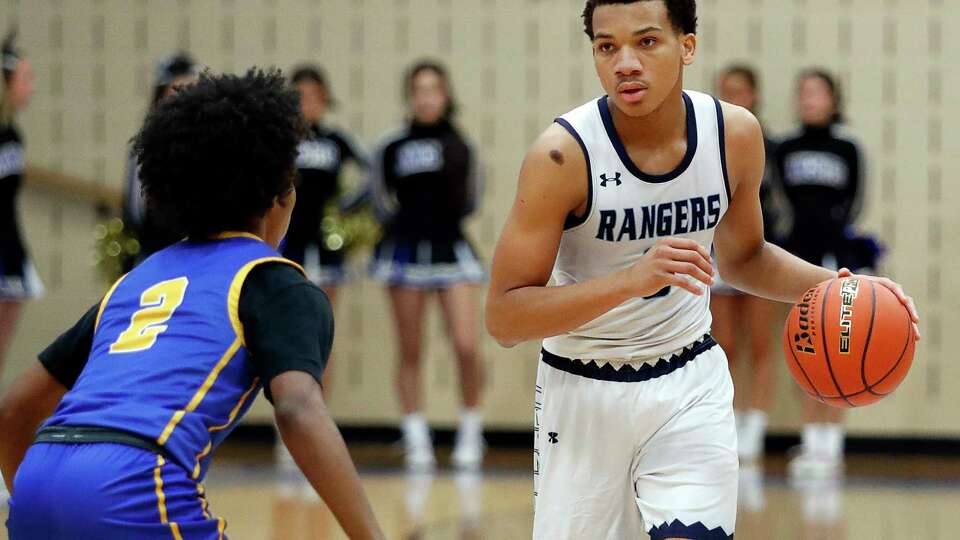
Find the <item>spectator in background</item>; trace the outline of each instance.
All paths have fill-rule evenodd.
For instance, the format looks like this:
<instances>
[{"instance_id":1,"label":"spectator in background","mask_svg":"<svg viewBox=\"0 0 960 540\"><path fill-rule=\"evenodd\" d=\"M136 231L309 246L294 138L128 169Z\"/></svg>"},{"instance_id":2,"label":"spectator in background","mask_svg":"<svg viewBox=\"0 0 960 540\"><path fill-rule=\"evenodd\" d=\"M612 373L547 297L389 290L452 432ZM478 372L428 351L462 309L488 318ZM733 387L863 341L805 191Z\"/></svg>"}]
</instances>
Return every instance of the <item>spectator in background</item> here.
<instances>
[{"instance_id":1,"label":"spectator in background","mask_svg":"<svg viewBox=\"0 0 960 540\"><path fill-rule=\"evenodd\" d=\"M728 356L732 374L742 350L748 349L750 362L749 377L738 381L747 387L737 386L735 394L735 414L738 437L738 451L742 461L751 462L762 456L764 439L775 383L773 367L770 361L770 321L773 303L768 300L744 293L726 284L719 275L711 291L712 333ZM717 82L719 99L743 107L756 114L760 100L758 79L754 70L748 66L735 65L723 70ZM760 188L760 197L763 213L764 235L767 241L780 244L776 234L779 213L773 195L773 153L776 145L765 136L764 141L767 158L767 169Z\"/></svg>"},{"instance_id":2,"label":"spectator in background","mask_svg":"<svg viewBox=\"0 0 960 540\"><path fill-rule=\"evenodd\" d=\"M128 159L123 206L123 222L140 243L141 250L137 262L162 249L182 239L184 235L171 226L167 220L145 207L139 176L139 168L132 154ZM191 56L181 52L166 57L157 64L152 98L148 112L156 108L160 102L174 93L178 87L193 84L197 80L200 69Z\"/></svg>"},{"instance_id":3,"label":"spectator in background","mask_svg":"<svg viewBox=\"0 0 960 540\"><path fill-rule=\"evenodd\" d=\"M802 125L798 132L782 142L776 151L775 164L794 217L792 228L784 245L788 250L811 263L836 268L847 264L849 243L844 230L855 221L858 213L864 167L859 146L840 124L843 120L841 94L838 82L826 71L811 68L798 76L796 102L797 114ZM793 476L816 477L834 477L843 471L843 411L803 397L804 422L800 453L790 462L789 471Z\"/></svg>"},{"instance_id":4,"label":"spectator in background","mask_svg":"<svg viewBox=\"0 0 960 540\"><path fill-rule=\"evenodd\" d=\"M485 273L474 251L464 234L462 223L477 207L479 192L477 155L452 122L456 107L449 78L444 67L431 61L413 65L406 76L404 88L411 115L401 131L386 138L376 151L372 162L370 187L378 214L385 224L384 236L376 247L371 269L372 277L387 284L396 327L400 358L395 380L403 412L402 430L408 468L431 469L435 462L429 430L422 413L421 370L422 335L425 306L429 293L437 293L459 366L463 409L452 458L455 465L465 468L478 467L482 461L483 445L480 406L483 372L478 356L477 284L485 279Z\"/></svg>"},{"instance_id":5,"label":"spectator in background","mask_svg":"<svg viewBox=\"0 0 960 540\"><path fill-rule=\"evenodd\" d=\"M26 108L34 91L35 75L32 66L15 46L16 32L11 32L4 40L2 46L2 94L0 98L0 373L20 315L23 302L42 293L43 288L30 260L21 236L17 210L17 199L23 178L24 166L23 142L15 123L16 114ZM8 497L0 474L0 505Z\"/></svg>"}]
</instances>

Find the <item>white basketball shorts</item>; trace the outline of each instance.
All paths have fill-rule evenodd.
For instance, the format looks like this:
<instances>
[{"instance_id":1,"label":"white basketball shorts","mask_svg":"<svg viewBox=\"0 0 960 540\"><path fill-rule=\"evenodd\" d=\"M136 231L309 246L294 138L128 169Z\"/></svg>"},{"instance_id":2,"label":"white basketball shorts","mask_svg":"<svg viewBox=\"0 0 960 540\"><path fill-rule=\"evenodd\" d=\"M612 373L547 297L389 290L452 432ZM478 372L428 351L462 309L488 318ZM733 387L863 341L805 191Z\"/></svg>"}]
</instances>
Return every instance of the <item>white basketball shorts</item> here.
<instances>
[{"instance_id":1,"label":"white basketball shorts","mask_svg":"<svg viewBox=\"0 0 960 540\"><path fill-rule=\"evenodd\" d=\"M725 354L710 336L705 337L653 365L646 363L620 365L567 359L542 351L538 372L535 407L534 491L535 499L534 539L620 540L642 538L645 531L655 540L674 538L705 540L733 539L737 506L738 466L736 432L732 405L733 389Z\"/></svg>"}]
</instances>

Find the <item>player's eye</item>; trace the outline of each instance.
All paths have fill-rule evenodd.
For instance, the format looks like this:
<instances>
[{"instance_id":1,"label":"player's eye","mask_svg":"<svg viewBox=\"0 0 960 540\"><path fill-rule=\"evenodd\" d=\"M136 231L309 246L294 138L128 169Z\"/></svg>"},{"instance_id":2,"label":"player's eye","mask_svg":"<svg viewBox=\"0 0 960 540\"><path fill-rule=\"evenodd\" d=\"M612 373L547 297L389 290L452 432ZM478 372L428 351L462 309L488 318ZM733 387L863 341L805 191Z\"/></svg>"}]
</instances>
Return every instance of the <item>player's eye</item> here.
<instances>
[{"instance_id":1,"label":"player's eye","mask_svg":"<svg viewBox=\"0 0 960 540\"><path fill-rule=\"evenodd\" d=\"M657 42L656 38L650 37L645 37L640 40L640 45L645 48L649 48L654 46Z\"/></svg>"},{"instance_id":2,"label":"player's eye","mask_svg":"<svg viewBox=\"0 0 960 540\"><path fill-rule=\"evenodd\" d=\"M607 42L597 44L596 48L598 52L603 53L611 53L614 49L614 44Z\"/></svg>"}]
</instances>

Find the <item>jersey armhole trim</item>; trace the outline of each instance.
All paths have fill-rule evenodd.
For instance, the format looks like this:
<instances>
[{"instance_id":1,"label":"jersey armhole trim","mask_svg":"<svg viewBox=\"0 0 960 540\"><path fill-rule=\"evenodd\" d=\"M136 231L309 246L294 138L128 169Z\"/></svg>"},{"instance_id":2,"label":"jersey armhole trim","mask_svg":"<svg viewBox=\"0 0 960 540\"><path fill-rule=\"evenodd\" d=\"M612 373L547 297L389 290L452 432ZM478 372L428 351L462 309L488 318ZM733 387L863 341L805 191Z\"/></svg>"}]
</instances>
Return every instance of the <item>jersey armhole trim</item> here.
<instances>
[{"instance_id":1,"label":"jersey armhole trim","mask_svg":"<svg viewBox=\"0 0 960 540\"><path fill-rule=\"evenodd\" d=\"M245 339L243 331L243 326L239 316L239 304L241 292L246 279L250 272L256 267L262 264L273 262L287 264L295 268L306 277L306 273L303 267L296 263L288 259L281 257L263 257L249 262L242 267L235 275L231 283L228 294L227 306L229 317L237 338L242 346L246 347Z\"/></svg>"},{"instance_id":2,"label":"jersey armhole trim","mask_svg":"<svg viewBox=\"0 0 960 540\"><path fill-rule=\"evenodd\" d=\"M114 283L110 288L101 301L95 320L94 333L96 332L99 326L102 315L104 312L108 302L112 295L128 274L125 274L118 279Z\"/></svg>"},{"instance_id":3,"label":"jersey armhole trim","mask_svg":"<svg viewBox=\"0 0 960 540\"><path fill-rule=\"evenodd\" d=\"M721 103L717 98L713 98L715 103L717 114L718 135L720 158L725 190L727 195L728 205L732 202L732 194L730 186L726 155L725 140L725 126L723 113Z\"/></svg>"},{"instance_id":4,"label":"jersey armhole trim","mask_svg":"<svg viewBox=\"0 0 960 540\"><path fill-rule=\"evenodd\" d=\"M583 216L578 217L572 212L568 215L564 224L564 231L568 231L585 223L589 218L593 210L593 200L594 196L593 189L592 168L589 154L586 145L578 133L569 122L562 118L557 117L554 121L572 135L579 145L583 153L585 160L587 172L587 206L584 212Z\"/></svg>"}]
</instances>

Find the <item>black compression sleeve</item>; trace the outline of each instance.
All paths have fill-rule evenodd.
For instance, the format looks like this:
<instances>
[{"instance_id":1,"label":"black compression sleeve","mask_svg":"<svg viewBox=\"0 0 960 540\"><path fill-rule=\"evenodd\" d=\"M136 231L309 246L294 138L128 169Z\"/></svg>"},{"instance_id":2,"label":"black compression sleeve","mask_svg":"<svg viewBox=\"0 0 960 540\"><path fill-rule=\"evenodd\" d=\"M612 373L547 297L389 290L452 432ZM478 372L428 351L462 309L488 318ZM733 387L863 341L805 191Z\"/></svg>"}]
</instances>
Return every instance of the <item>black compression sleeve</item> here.
<instances>
[{"instance_id":1,"label":"black compression sleeve","mask_svg":"<svg viewBox=\"0 0 960 540\"><path fill-rule=\"evenodd\" d=\"M239 315L244 328L245 341L256 373L264 387L266 398L272 399L269 388L270 380L287 371L300 371L308 373L320 383L333 342L334 328L332 308L325 294L292 266L282 263L266 263L255 268L246 279L239 301Z\"/></svg>"},{"instance_id":2,"label":"black compression sleeve","mask_svg":"<svg viewBox=\"0 0 960 540\"><path fill-rule=\"evenodd\" d=\"M97 315L101 303L97 303L88 310L74 326L65 332L38 355L39 360L49 373L68 389L72 388L86 364L92 347Z\"/></svg>"}]
</instances>

